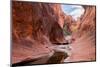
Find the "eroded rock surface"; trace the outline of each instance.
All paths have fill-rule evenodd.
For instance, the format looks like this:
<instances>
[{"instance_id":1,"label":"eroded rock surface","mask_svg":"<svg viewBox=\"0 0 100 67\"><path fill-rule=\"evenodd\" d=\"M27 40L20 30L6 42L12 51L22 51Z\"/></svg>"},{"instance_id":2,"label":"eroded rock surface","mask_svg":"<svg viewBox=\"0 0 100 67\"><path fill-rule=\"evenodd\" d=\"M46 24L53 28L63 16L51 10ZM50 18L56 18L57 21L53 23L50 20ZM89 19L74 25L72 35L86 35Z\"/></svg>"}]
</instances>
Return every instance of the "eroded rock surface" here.
<instances>
[{"instance_id":1,"label":"eroded rock surface","mask_svg":"<svg viewBox=\"0 0 100 67\"><path fill-rule=\"evenodd\" d=\"M72 37L76 40L71 44L72 48L72 51L71 49L72 55L68 58L67 58L65 62L69 62L84 61L95 61L96 59L96 7L94 6L83 6L85 10L85 12L79 21L76 22L76 27L72 27L71 29L76 28L76 31L72 33Z\"/></svg>"},{"instance_id":2,"label":"eroded rock surface","mask_svg":"<svg viewBox=\"0 0 100 67\"><path fill-rule=\"evenodd\" d=\"M59 4L55 4L41 3L24 2L18 1L13 1L12 4L12 18L13 20L12 25L13 23L12 28L12 39L13 37L12 42L12 61L13 65L15 63L19 63L25 61L29 61L33 59L36 59L40 57L48 56L52 51L53 50L48 47L52 46L52 43L61 43L65 42L65 40L63 34L62 26L63 20L63 14L61 10L61 8ZM46 62L45 60L44 64ZM41 61L40 63L42 63Z\"/></svg>"},{"instance_id":3,"label":"eroded rock surface","mask_svg":"<svg viewBox=\"0 0 100 67\"><path fill-rule=\"evenodd\" d=\"M81 18L76 21L70 16L63 13L63 12L61 9L61 8L60 4L41 3L37 3L18 1L12 1L12 21L13 19L12 26L12 64L15 64L19 63L24 65L25 64L40 64L59 63L67 62L82 61L86 61L95 60L95 31L96 33L95 26L95 22L96 18L95 13L96 10L94 6L83 6L85 10L85 12L81 17ZM71 32L71 34L69 36L65 37L63 33L63 28L65 20L67 25L67 31ZM66 42L66 40L71 44L68 45ZM69 57L68 59L64 61L65 57L66 58ZM67 47L71 45L71 49ZM63 45L63 43L66 43L67 44L66 45Z\"/></svg>"}]
</instances>

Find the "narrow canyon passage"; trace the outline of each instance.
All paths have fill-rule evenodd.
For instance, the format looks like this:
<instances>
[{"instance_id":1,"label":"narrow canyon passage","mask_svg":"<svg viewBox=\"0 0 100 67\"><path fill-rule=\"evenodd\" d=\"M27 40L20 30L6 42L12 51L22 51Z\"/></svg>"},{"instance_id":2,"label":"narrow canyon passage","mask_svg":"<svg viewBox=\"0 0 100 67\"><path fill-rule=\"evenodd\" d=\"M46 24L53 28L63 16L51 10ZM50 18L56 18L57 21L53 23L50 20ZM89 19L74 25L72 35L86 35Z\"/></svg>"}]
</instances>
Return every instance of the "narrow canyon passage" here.
<instances>
[{"instance_id":1,"label":"narrow canyon passage","mask_svg":"<svg viewBox=\"0 0 100 67\"><path fill-rule=\"evenodd\" d=\"M91 61L96 60L95 56L96 50L95 52L96 46L95 44L96 40L96 31L95 26L96 24L95 19L96 21L95 10L95 6L84 6L86 5L77 6L73 5L67 6L69 5L64 5L64 9L67 8L72 7L71 9L72 11L70 11L68 11L72 13L65 14L62 8L62 4L56 3L55 4L49 3L31 2L16 1L12 1L12 41L12 64L16 66L17 65L27 65L49 64L53 64L69 62L84 61ZM78 10L74 10L73 6L76 7L74 8ZM73 13L73 10L75 12L75 16ZM82 12L83 14L79 13ZM69 8L68 10L70 10ZM71 14L73 15L70 15ZM79 15L80 14L82 15ZM76 16L77 15L79 16Z\"/></svg>"},{"instance_id":2,"label":"narrow canyon passage","mask_svg":"<svg viewBox=\"0 0 100 67\"><path fill-rule=\"evenodd\" d=\"M73 39L74 37L74 43L73 41L70 45L72 48L71 52L71 56L67 58L64 62L74 62L89 61L95 61L96 59L96 15L95 17L96 13L96 10L95 12L96 8L94 7L89 7L91 6L88 7L84 6L82 7L86 10L85 11L80 20L78 21L76 21L76 25L71 24L73 25L71 27L72 31L74 31L71 36L72 36Z\"/></svg>"}]
</instances>

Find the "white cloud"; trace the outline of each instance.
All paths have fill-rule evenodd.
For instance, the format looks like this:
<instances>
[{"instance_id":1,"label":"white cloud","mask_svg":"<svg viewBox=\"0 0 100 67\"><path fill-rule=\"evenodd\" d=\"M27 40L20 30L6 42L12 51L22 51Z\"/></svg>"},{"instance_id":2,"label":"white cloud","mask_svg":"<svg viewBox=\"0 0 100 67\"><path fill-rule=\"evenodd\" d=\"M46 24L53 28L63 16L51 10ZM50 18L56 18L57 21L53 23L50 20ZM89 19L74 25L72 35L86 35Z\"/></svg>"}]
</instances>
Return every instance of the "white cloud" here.
<instances>
[{"instance_id":1,"label":"white cloud","mask_svg":"<svg viewBox=\"0 0 100 67\"><path fill-rule=\"evenodd\" d=\"M62 5L62 9L64 12L65 13L68 15L70 15L76 20L83 14L85 10L84 9L81 5Z\"/></svg>"},{"instance_id":2,"label":"white cloud","mask_svg":"<svg viewBox=\"0 0 100 67\"><path fill-rule=\"evenodd\" d=\"M82 6L77 6L73 5L72 8L73 9L75 9L69 13L71 14L69 15L73 15L71 16L76 20L83 14L85 10L84 9Z\"/></svg>"}]
</instances>

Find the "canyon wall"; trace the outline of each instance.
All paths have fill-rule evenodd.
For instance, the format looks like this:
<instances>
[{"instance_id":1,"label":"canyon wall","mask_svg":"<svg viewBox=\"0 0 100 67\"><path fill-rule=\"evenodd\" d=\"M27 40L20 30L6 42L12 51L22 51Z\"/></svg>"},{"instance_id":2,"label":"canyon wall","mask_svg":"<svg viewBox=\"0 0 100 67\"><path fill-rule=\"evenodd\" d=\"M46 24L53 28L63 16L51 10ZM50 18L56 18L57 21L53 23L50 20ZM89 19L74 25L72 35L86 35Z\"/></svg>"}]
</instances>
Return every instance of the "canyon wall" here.
<instances>
[{"instance_id":1,"label":"canyon wall","mask_svg":"<svg viewBox=\"0 0 100 67\"><path fill-rule=\"evenodd\" d=\"M94 6L87 6L89 7L84 6L85 12L83 16L82 17L80 23L81 21L80 28L81 33L82 31L86 33L86 31L88 35L91 36L95 36L96 30L96 7Z\"/></svg>"},{"instance_id":2,"label":"canyon wall","mask_svg":"<svg viewBox=\"0 0 100 67\"><path fill-rule=\"evenodd\" d=\"M51 51L48 47L52 45L52 43L58 43L65 42L65 40L63 34L62 28L63 24L62 26L64 19L63 14L61 10L61 8L59 4L55 4L41 3L37 3L16 1L12 1L12 62L13 64L16 63L29 60L32 59L34 59L46 54L50 53Z\"/></svg>"},{"instance_id":3,"label":"canyon wall","mask_svg":"<svg viewBox=\"0 0 100 67\"><path fill-rule=\"evenodd\" d=\"M91 37L91 40L92 38L95 45L95 39L96 35L95 37L96 33L96 7L94 6L83 6L85 10L85 12L84 13L78 21L76 21L77 31L76 33L75 31L76 35L76 36L83 37L83 36L90 37ZM76 34L79 33L78 35Z\"/></svg>"},{"instance_id":4,"label":"canyon wall","mask_svg":"<svg viewBox=\"0 0 100 67\"><path fill-rule=\"evenodd\" d=\"M75 28L76 28L76 31L72 32L72 37L76 40L71 44L72 48L71 53L73 54L69 57L70 58L66 60L69 62L73 62L82 61L95 61L96 59L96 7L94 6L83 6L85 10L85 12L84 13L78 21L76 21L76 27L72 27L74 26L72 25L71 24L72 28L70 29Z\"/></svg>"}]
</instances>

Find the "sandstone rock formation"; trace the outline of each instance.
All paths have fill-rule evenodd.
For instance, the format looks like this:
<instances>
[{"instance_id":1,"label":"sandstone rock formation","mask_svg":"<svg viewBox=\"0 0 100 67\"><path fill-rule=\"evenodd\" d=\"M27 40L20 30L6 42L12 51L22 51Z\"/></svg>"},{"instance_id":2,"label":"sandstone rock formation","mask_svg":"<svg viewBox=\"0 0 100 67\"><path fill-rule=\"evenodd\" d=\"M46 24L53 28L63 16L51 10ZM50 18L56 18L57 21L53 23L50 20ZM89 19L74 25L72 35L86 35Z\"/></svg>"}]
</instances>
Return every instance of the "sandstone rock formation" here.
<instances>
[{"instance_id":1,"label":"sandstone rock formation","mask_svg":"<svg viewBox=\"0 0 100 67\"><path fill-rule=\"evenodd\" d=\"M41 3L35 2L30 2L16 1L12 1L12 64L18 65L37 64L41 64L58 63L62 63L66 57L67 59L68 55L69 57L70 58L65 61L67 62L82 61L86 61L95 60L95 40L96 26L95 28L96 23L95 22L96 18L95 14L96 9L95 6L83 6L85 10L85 12L78 21L73 20L73 18L69 15L64 14L61 8L60 4ZM65 38L64 34L63 33L63 29L65 21L66 21L67 29L68 32L71 32L71 34L69 37ZM61 45L62 44L66 44L66 39L68 39L68 42L72 43L70 44L72 48L71 52L68 53L70 49L65 47L65 45ZM76 41L72 42L70 42L74 39ZM60 45L57 45L57 43L60 44ZM71 56L69 56L70 53L71 53ZM56 45L56 49L55 47Z\"/></svg>"},{"instance_id":2,"label":"sandstone rock formation","mask_svg":"<svg viewBox=\"0 0 100 67\"><path fill-rule=\"evenodd\" d=\"M53 43L61 43L65 42L64 35L63 37L62 24L64 19L63 18L63 14L61 10L61 8L59 4L55 4L41 3L37 3L16 1L12 1L12 21L13 19L12 24L13 24L12 27L12 64L19 63L24 61L26 61L24 62L29 61L33 59L33 61L34 61L39 58L44 57L50 55L48 54L52 52L52 50L48 48L53 45L51 44Z\"/></svg>"},{"instance_id":3,"label":"sandstone rock formation","mask_svg":"<svg viewBox=\"0 0 100 67\"><path fill-rule=\"evenodd\" d=\"M73 32L72 35L75 40L75 42L71 44L71 45L73 49L71 50L72 54L66 61L69 62L86 61L95 61L96 59L96 7L94 6L83 6L85 10L85 12L80 19L81 20L76 21L76 24L77 28L76 26L77 31Z\"/></svg>"}]
</instances>

